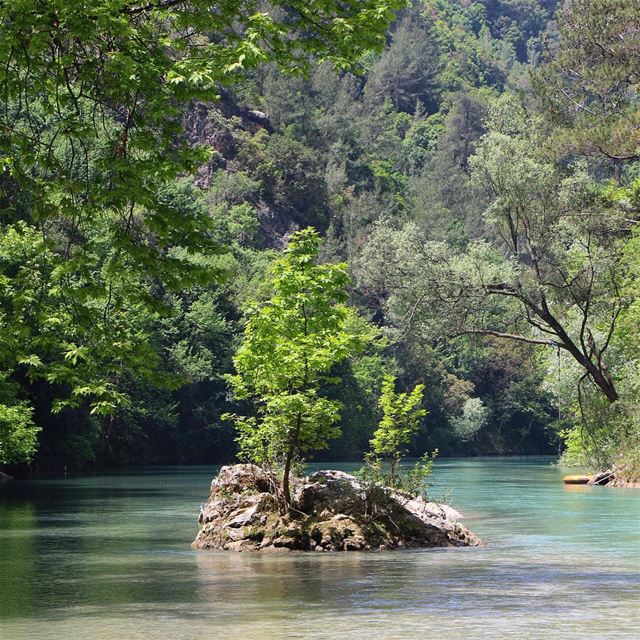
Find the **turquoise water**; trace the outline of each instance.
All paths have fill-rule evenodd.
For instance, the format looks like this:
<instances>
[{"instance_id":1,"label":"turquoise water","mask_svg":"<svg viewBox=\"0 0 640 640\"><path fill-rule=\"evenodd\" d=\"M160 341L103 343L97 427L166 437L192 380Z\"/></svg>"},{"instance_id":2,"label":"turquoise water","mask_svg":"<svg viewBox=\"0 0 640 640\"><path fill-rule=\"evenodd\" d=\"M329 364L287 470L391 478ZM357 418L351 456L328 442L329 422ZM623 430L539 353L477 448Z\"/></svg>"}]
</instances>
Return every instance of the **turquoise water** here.
<instances>
[{"instance_id":1,"label":"turquoise water","mask_svg":"<svg viewBox=\"0 0 640 640\"><path fill-rule=\"evenodd\" d=\"M13 483L0 491L0 639L81 640L195 639L266 640L284 638L331 639L397 639L556 638L569 639L640 638L640 490L562 486L562 471L543 458L489 459L442 460L435 466L433 491L465 514L465 523L487 542L482 548L340 554L287 553L267 555L193 551L189 546L196 532L195 518L215 469L203 467L133 469L114 474ZM353 465L323 465L351 470Z\"/></svg>"}]
</instances>

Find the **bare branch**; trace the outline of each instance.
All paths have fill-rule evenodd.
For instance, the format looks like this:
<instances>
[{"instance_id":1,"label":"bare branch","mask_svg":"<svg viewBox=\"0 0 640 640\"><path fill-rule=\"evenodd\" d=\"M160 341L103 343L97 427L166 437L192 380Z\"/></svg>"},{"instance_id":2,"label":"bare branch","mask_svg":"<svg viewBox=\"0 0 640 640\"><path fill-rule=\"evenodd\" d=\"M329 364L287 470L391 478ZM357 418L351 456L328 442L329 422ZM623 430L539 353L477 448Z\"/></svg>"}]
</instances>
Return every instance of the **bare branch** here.
<instances>
[{"instance_id":1,"label":"bare branch","mask_svg":"<svg viewBox=\"0 0 640 640\"><path fill-rule=\"evenodd\" d=\"M555 341L547 339L542 339L534 338L522 335L496 331L487 329L468 329L462 331L453 337L457 337L468 334L486 335L504 339L514 340L528 343L555 347L556 348L567 348L563 345Z\"/></svg>"}]
</instances>

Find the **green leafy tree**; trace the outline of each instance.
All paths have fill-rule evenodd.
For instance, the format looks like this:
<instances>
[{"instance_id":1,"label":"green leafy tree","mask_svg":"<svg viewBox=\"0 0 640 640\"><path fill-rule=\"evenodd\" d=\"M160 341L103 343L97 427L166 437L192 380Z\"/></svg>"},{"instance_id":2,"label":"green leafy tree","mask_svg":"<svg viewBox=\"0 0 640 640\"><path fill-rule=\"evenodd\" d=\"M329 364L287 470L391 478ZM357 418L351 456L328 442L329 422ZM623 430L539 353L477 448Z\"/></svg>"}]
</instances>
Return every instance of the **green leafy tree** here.
<instances>
[{"instance_id":1,"label":"green leafy tree","mask_svg":"<svg viewBox=\"0 0 640 640\"><path fill-rule=\"evenodd\" d=\"M640 41L637 34L640 27L640 13L636 0L566 0L557 14L559 41L550 54L548 63L534 75L534 83L543 101L546 115L550 116L556 126L552 139L553 146L571 155L577 152L587 155L604 156L620 163L640 160L640 111L638 107L638 84L637 70L640 63Z\"/></svg>"},{"instance_id":2,"label":"green leafy tree","mask_svg":"<svg viewBox=\"0 0 640 640\"><path fill-rule=\"evenodd\" d=\"M424 391L424 385L419 384L410 392L395 392L395 376L386 375L382 384L381 394L378 404L382 417L378 426L370 442L373 455L377 458L389 459L390 465L390 484L395 487L399 485L399 466L402 459L406 454L408 446L420 428L421 420L427 413L426 409L421 407Z\"/></svg>"},{"instance_id":3,"label":"green leafy tree","mask_svg":"<svg viewBox=\"0 0 640 640\"><path fill-rule=\"evenodd\" d=\"M359 458L368 446L378 418L377 403L380 387L385 374L394 369L393 358L387 353L388 341L382 336L379 328L359 315L354 314L351 320L350 330L362 338L366 347L338 366L335 372L341 377L341 384L328 387L327 392L330 397L341 401L342 405L340 425L342 432L338 438L331 442L328 451L322 454L325 460L351 460Z\"/></svg>"},{"instance_id":4,"label":"green leafy tree","mask_svg":"<svg viewBox=\"0 0 640 640\"><path fill-rule=\"evenodd\" d=\"M621 283L620 246L617 240L628 228L628 221L607 205L584 167L578 166L564 172L539 153L543 132L514 99L506 95L493 109L490 131L483 137L470 163L475 184L485 190L489 204L484 217L486 240L475 240L459 252L445 242L432 241L417 225L408 224L390 240L380 227L365 252L368 279L373 275L389 294L386 302L389 314L407 330L407 324L432 341L444 332L450 336L482 335L562 348L583 368L582 383L592 383L613 403L619 398L614 379L606 360L619 313L624 303L618 291Z\"/></svg>"},{"instance_id":5,"label":"green leafy tree","mask_svg":"<svg viewBox=\"0 0 640 640\"><path fill-rule=\"evenodd\" d=\"M400 20L394 33L389 47L383 54L371 73L365 89L369 100L380 103L389 98L397 110L412 113L423 106L429 114L435 112L440 88L438 84L438 75L440 64L440 54L430 21L424 18L414 10L406 15Z\"/></svg>"},{"instance_id":6,"label":"green leafy tree","mask_svg":"<svg viewBox=\"0 0 640 640\"><path fill-rule=\"evenodd\" d=\"M208 150L188 144L181 125L184 106L194 99L218 100L226 87L239 84L251 70L272 63L294 74L308 70L313 60L324 60L344 70L369 49L383 47L385 29L400 3L395 0L275 2L263 5L243 0L162 0L156 3L115 0L52 2L27 1L0 6L0 222L3 239L0 258L0 368L13 384L3 421L15 420L12 434L29 424L34 380L51 386L41 415L66 405L98 415L110 414L126 400L119 383L130 374L161 379L160 362L150 338L159 316L168 312L164 294L220 275L201 268L193 254L216 252L215 229L197 195L177 178L193 171L210 156ZM246 208L233 210L230 232L244 243L252 239L252 212ZM31 445L23 447L26 460L32 453Z\"/></svg>"},{"instance_id":7,"label":"green leafy tree","mask_svg":"<svg viewBox=\"0 0 640 640\"><path fill-rule=\"evenodd\" d=\"M596 469L615 467L630 478L638 478L640 466L638 403L638 343L630 336L637 335L636 293L637 267L634 276L633 255L637 248L636 238L629 239L629 232L638 221L640 209L639 202L640 118L637 69L640 62L640 13L635 0L565 0L556 14L557 40L550 49L546 64L532 77L546 119L551 125L550 135L543 147L547 155L565 160L580 156L599 182L596 187L611 209L600 217L599 226L616 229L616 242L609 250L613 265L608 267L610 284L605 294L611 305L609 314L601 307L593 308L587 336L587 348L598 357L611 345L606 357L616 386L613 394L589 374L609 400L617 400L611 406L603 402L593 389L579 383L577 400L570 394L567 409L575 418L574 428L564 431L566 447L564 460ZM568 363L564 363L557 377L566 384L583 379ZM602 184L602 178L609 179L607 186Z\"/></svg>"},{"instance_id":8,"label":"green leafy tree","mask_svg":"<svg viewBox=\"0 0 640 640\"><path fill-rule=\"evenodd\" d=\"M475 179L486 191L491 200L485 215L491 232L517 271L512 281L486 281L481 287L488 296L509 297L519 303L521 317L541 334L534 339L541 344L557 345L575 359L584 370L583 380L589 380L600 389L611 403L620 398L606 361L606 355L623 301L618 292L621 279L619 263L620 249L616 241L628 228L628 222L615 211L609 209L599 196L597 187L584 167L578 165L566 174L540 154L543 132L514 100L506 98L499 101L492 114L491 129L482 141L472 162ZM487 331L492 335L509 339L521 339L507 332Z\"/></svg>"},{"instance_id":9,"label":"green leafy tree","mask_svg":"<svg viewBox=\"0 0 640 640\"><path fill-rule=\"evenodd\" d=\"M11 404L4 404L0 396L0 464L10 464L25 461L30 461L37 447L37 435L40 430L32 421L32 408L25 402L12 400ZM0 378L0 390L3 385L4 381Z\"/></svg>"},{"instance_id":10,"label":"green leafy tree","mask_svg":"<svg viewBox=\"0 0 640 640\"><path fill-rule=\"evenodd\" d=\"M330 375L332 368L347 358L350 352L361 345L359 337L348 330L350 311L346 305L348 280L347 264L317 264L320 236L311 227L293 234L285 254L274 266L272 283L273 293L269 300L250 311L243 342L234 359L237 374L229 378L237 399L252 399L256 404L256 415L236 418L240 456L273 469L282 468L282 474L279 486L284 509L290 505L290 475L293 467L309 453L326 447L328 440L337 436L341 402L321 396L321 387L329 381L336 382Z\"/></svg>"},{"instance_id":11,"label":"green leafy tree","mask_svg":"<svg viewBox=\"0 0 640 640\"><path fill-rule=\"evenodd\" d=\"M42 188L40 209L69 212L82 204L108 203L126 209L127 201L148 202L153 194L154 175L176 175L194 160L182 145L175 145L180 103L193 98L216 98L221 85L237 84L252 69L273 62L290 71L300 72L309 68L312 59L325 60L342 69L351 65L364 51L384 45L384 30L402 4L396 0L273 2L264 7L245 0L225 0L213 6L206 0L186 0L140 3L124 0L101 0L87 4L78 0L62 3L27 0L19 5L3 5L0 14L3 36L0 48L0 85L3 94L2 147L8 151L1 161L20 182ZM82 168L90 152L102 148L98 166L110 180L102 185L91 185L91 177ZM60 184L75 188L62 194Z\"/></svg>"},{"instance_id":12,"label":"green leafy tree","mask_svg":"<svg viewBox=\"0 0 640 640\"><path fill-rule=\"evenodd\" d=\"M270 136L264 148L260 164L256 167L256 172L264 185L267 199L272 202L281 217L290 217L298 225L307 223L322 231L326 228L328 209L326 186L317 154L303 144L290 137L275 134Z\"/></svg>"},{"instance_id":13,"label":"green leafy tree","mask_svg":"<svg viewBox=\"0 0 640 640\"><path fill-rule=\"evenodd\" d=\"M452 425L457 435L463 440L469 440L486 424L488 417L488 410L484 405L480 398L469 398L464 403L461 414L452 420Z\"/></svg>"},{"instance_id":14,"label":"green leafy tree","mask_svg":"<svg viewBox=\"0 0 640 640\"><path fill-rule=\"evenodd\" d=\"M495 229L507 220L496 208L483 217L493 184L526 205L526 234L538 241L536 218L562 189L563 224L554 227L555 248L543 243L548 303L580 348L580 317L590 267L578 248L591 234L592 249L610 254L615 280L618 249L626 242L615 227L608 238L596 229L613 208L632 221L638 218L637 139L637 13L633 2L571 0L563 4L545 96L554 111L541 135L512 127L519 110L505 104L501 116L508 127L493 130L484 155L487 110L507 85L530 96L528 70L539 62L539 38L556 0L416 0L384 37L382 25L390 16L367 14L370 9L399 6L395 1L262 3L189 0L137 4L129 0L97 0L92 3L26 0L1 7L0 220L0 355L3 446L28 456L40 426L34 469L94 462L222 462L234 453L233 426L219 419L230 408L223 374L230 371L246 300L270 298L266 273L291 229L312 225L329 236L322 244L321 262L346 260L384 279L358 277L354 298L392 344L343 361L330 371L342 384L322 383L318 396L341 401L341 435L321 454L324 459L351 459L365 451L378 419L376 403L383 374L395 370L403 384L424 382L431 425L412 441L412 451L440 448L448 453L539 452L537 442L549 447L550 401L541 380L559 351L501 337L466 335L445 343L443 333L485 329L527 338L558 340L526 322L526 309L511 295L500 296L487 285L520 283L528 297L536 293L535 275L526 254L514 257ZM611 297L605 262L599 262L587 324L601 356L614 299L623 305L604 359L627 417L638 411L636 316L633 278ZM616 453L639 439L626 418L613 411L597 434L578 427L595 449ZM584 164L594 179L590 199L569 208L571 166L575 151L593 156ZM565 426L575 419L575 384L585 370L561 348L566 385L560 395ZM465 405L472 396L483 399L491 419L469 439ZM582 404L593 422L608 414L588 379L582 382ZM563 291L547 257L579 279ZM341 70L356 57L364 75ZM525 158L533 174L515 180ZM539 167L550 169L551 181L538 181ZM599 204L599 182L612 176ZM364 54L367 42L385 51ZM554 167L557 154L571 158ZM571 244L571 261L561 252ZM483 166L470 158L481 152Z\"/></svg>"},{"instance_id":15,"label":"green leafy tree","mask_svg":"<svg viewBox=\"0 0 640 640\"><path fill-rule=\"evenodd\" d=\"M623 477L636 481L640 478L640 344L638 330L640 323L640 236L637 230L626 243L622 263L623 269L622 292L628 304L622 309L618 326L612 340L619 383L620 400L613 406L604 405L594 393L582 392L581 407L566 407L579 417L574 426L564 433L566 449L563 455L563 462L598 470L613 468ZM559 372L559 382L566 387L576 376L566 362Z\"/></svg>"}]
</instances>

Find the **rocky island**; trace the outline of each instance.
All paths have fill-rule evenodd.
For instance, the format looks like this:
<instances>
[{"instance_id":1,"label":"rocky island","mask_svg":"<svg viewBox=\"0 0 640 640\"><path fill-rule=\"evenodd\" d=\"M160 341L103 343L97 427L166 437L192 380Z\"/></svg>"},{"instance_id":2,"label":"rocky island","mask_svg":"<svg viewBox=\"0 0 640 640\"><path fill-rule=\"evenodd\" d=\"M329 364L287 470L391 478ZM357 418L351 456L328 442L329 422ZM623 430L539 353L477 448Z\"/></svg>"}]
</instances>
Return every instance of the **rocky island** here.
<instances>
[{"instance_id":1,"label":"rocky island","mask_svg":"<svg viewBox=\"0 0 640 640\"><path fill-rule=\"evenodd\" d=\"M338 471L318 471L306 477L292 479L292 502L289 510L283 514L268 475L259 467L249 463L223 467L211 485L211 495L202 508L198 519L200 529L192 546L199 549L217 549L245 551L305 550L318 552L335 551L354 551L435 547L474 546L480 544L479 537L457 522L462 516L454 509L394 490L367 483L349 474Z\"/></svg>"}]
</instances>

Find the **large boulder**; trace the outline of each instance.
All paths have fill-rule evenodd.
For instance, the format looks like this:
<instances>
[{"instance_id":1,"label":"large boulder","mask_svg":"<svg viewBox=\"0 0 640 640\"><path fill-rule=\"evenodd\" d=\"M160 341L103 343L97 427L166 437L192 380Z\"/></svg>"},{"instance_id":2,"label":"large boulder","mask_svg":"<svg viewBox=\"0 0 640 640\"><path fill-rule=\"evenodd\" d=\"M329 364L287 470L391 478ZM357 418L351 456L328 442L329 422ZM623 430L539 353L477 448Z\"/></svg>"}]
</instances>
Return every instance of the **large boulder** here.
<instances>
[{"instance_id":1,"label":"large boulder","mask_svg":"<svg viewBox=\"0 0 640 640\"><path fill-rule=\"evenodd\" d=\"M224 466L212 483L210 499L202 506L198 521L201 526L193 547L203 549L256 550L295 550L336 551L477 545L481 542L474 534L459 523L460 514L450 507L429 502L400 492L369 484L341 471L319 471L305 478L294 478L292 484L292 507L287 514L281 514L272 481L264 471L253 465Z\"/></svg>"}]
</instances>

